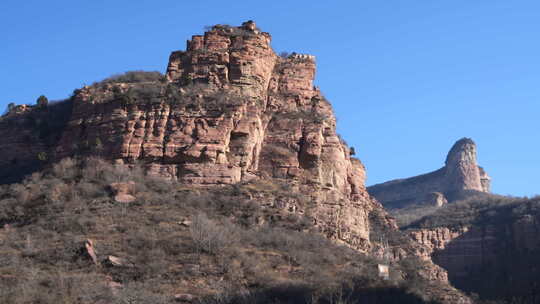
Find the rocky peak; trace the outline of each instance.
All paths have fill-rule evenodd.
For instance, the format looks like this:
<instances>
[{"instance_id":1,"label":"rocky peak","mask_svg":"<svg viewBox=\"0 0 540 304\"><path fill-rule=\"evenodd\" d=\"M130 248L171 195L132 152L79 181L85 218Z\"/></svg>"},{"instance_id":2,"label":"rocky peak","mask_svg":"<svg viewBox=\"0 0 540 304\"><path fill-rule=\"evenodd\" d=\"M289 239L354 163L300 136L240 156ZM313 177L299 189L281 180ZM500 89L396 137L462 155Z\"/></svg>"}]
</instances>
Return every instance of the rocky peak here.
<instances>
[{"instance_id":1,"label":"rocky peak","mask_svg":"<svg viewBox=\"0 0 540 304\"><path fill-rule=\"evenodd\" d=\"M194 35L191 40L187 41L186 51L176 51L171 54L167 70L167 77L169 81L176 82L184 85L192 83L208 83L220 88L235 85L255 86L260 90L265 90L268 86L268 82L277 58L270 45L271 37L268 33L259 31L253 21L248 21L237 27L226 25L216 25L202 35Z\"/></svg>"},{"instance_id":2,"label":"rocky peak","mask_svg":"<svg viewBox=\"0 0 540 304\"><path fill-rule=\"evenodd\" d=\"M454 191L471 190L483 192L489 192L489 177L485 171L478 166L477 159L477 148L475 142L469 138L462 138L455 143L450 150L446 158L445 167L446 175L449 182L450 191Z\"/></svg>"},{"instance_id":3,"label":"rocky peak","mask_svg":"<svg viewBox=\"0 0 540 304\"><path fill-rule=\"evenodd\" d=\"M475 142L469 138L462 138L455 143L450 150L447 156L445 163L446 167L454 167L459 166L463 163L471 164L477 166L477 150Z\"/></svg>"},{"instance_id":4,"label":"rocky peak","mask_svg":"<svg viewBox=\"0 0 540 304\"><path fill-rule=\"evenodd\" d=\"M454 144L447 155L444 167L432 172L414 177L403 179L399 179L368 187L368 191L380 201L384 204L390 207L400 208L415 203L423 203L432 204L431 193L438 192L437 201L442 202L450 201L457 194L466 191L490 192L490 178L483 168L477 165L477 148L475 142L469 138L462 138ZM437 203L434 205L443 205L444 203Z\"/></svg>"}]
</instances>

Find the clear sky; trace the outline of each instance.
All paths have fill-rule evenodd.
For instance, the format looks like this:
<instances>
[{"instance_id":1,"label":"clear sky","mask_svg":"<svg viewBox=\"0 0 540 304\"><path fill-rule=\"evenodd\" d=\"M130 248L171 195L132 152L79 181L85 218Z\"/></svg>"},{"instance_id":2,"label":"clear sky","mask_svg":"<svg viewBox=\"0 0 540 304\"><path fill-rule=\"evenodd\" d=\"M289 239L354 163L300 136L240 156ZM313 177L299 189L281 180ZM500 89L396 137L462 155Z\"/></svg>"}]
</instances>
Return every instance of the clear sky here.
<instances>
[{"instance_id":1,"label":"clear sky","mask_svg":"<svg viewBox=\"0 0 540 304\"><path fill-rule=\"evenodd\" d=\"M317 83L334 106L338 119L338 129L368 169L368 185L396 178L407 177L440 168L452 143L462 137L471 137L477 142L480 162L492 177L493 192L518 196L540 194L540 135L540 1L461 0L445 1L420 0L356 1L192 1L101 0L83 1L2 0L0 7L0 108L4 110L8 102L33 103L41 93L52 99L64 99L76 88L117 73L139 69L164 71L171 51L185 48L185 42L191 35L202 33L204 26L222 23L237 25L249 19L255 20L260 28L272 34L274 50L315 54L318 64Z\"/></svg>"}]
</instances>

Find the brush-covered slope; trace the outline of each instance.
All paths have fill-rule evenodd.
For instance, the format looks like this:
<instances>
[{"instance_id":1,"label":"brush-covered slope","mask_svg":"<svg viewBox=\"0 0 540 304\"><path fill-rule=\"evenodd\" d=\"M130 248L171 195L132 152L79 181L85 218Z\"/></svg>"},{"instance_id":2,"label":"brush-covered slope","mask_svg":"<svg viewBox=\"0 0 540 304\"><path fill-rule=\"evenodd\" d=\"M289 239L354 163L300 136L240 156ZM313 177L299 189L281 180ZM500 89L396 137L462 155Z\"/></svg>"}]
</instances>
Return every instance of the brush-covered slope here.
<instances>
[{"instance_id":1,"label":"brush-covered slope","mask_svg":"<svg viewBox=\"0 0 540 304\"><path fill-rule=\"evenodd\" d=\"M292 303L333 303L347 301L353 303L469 303L456 290L443 282L426 278L433 266L430 262L411 256L391 263L389 280L379 277L377 266L382 260L323 238L309 216L296 213L282 205L291 199L309 204L309 198L291 190L289 185L270 180L247 182L223 187L195 188L145 175L138 165L130 169L95 158L86 158L80 161L65 159L41 173L35 173L23 182L0 187L0 258L0 300L4 303ZM134 198L130 203L116 201L119 191Z\"/></svg>"}]
</instances>

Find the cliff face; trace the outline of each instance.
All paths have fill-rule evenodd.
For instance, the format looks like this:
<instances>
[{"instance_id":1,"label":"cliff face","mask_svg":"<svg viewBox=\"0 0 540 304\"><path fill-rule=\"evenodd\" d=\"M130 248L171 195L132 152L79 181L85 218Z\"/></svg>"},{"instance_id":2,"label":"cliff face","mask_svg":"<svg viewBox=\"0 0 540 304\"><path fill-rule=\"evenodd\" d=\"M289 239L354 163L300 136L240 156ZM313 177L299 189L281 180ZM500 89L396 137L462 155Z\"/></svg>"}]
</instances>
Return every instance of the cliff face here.
<instances>
[{"instance_id":1,"label":"cliff face","mask_svg":"<svg viewBox=\"0 0 540 304\"><path fill-rule=\"evenodd\" d=\"M421 203L432 200L430 198L436 192L442 193L449 198L458 193L465 191L490 192L490 178L482 167L478 166L477 159L477 149L475 144L470 138L463 138L455 143L448 153L444 167L433 172L410 178L394 180L368 187L369 193L376 198L384 205L391 208L399 208L416 203ZM444 197L440 200L447 200Z\"/></svg>"},{"instance_id":2,"label":"cliff face","mask_svg":"<svg viewBox=\"0 0 540 304\"><path fill-rule=\"evenodd\" d=\"M56 150L58 157L73 155L81 148L73 143L105 143L99 153L120 163L144 162L151 173L180 181L184 184L203 185L230 184L261 178L285 179L304 193L308 193L318 205L316 214L322 228L331 238L345 241L358 249L367 250L369 246L368 212L377 205L370 200L364 186L365 170L360 161L350 158L349 148L339 140L335 130L336 122L330 105L313 85L315 62L312 56L294 55L284 58L276 56L270 46L270 35L256 30L249 23L239 28L217 27L201 36L195 36L187 43L187 51L172 52L167 70L167 83L160 83L149 103L126 99L134 90L145 90L144 84L113 84L100 87L85 87L74 96L73 114ZM174 96L181 98L179 103Z\"/></svg>"},{"instance_id":3,"label":"cliff face","mask_svg":"<svg viewBox=\"0 0 540 304\"><path fill-rule=\"evenodd\" d=\"M531 199L510 204L506 206L495 206L486 210L482 216L483 220L478 220L466 226L422 228L406 231L412 239L428 248L434 262L448 271L449 280L460 289L477 293L486 298L510 298L514 297L528 299L532 297L537 300L540 295L540 290L537 283L540 278L540 269L534 265L539 263L540 243L538 236L540 229L540 217L538 211L538 199Z\"/></svg>"}]
</instances>

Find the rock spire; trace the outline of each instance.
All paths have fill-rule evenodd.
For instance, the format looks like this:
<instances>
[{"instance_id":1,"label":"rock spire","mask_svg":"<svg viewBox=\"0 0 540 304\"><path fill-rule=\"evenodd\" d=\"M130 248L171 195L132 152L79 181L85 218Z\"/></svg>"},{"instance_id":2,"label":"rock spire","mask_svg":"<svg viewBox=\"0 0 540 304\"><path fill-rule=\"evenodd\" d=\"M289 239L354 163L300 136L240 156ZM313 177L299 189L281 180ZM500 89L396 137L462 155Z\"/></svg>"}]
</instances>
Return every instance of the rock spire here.
<instances>
[{"instance_id":1,"label":"rock spire","mask_svg":"<svg viewBox=\"0 0 540 304\"><path fill-rule=\"evenodd\" d=\"M445 197L440 200L450 200L457 195L465 191L490 192L490 178L486 172L477 164L477 148L475 142L469 138L462 138L455 143L450 150L446 158L445 166L435 171L425 174L409 178L394 180L368 187L369 193L375 197L386 206L394 208L400 208L415 203L424 203L427 197L432 193L437 192L442 193Z\"/></svg>"}]
</instances>

